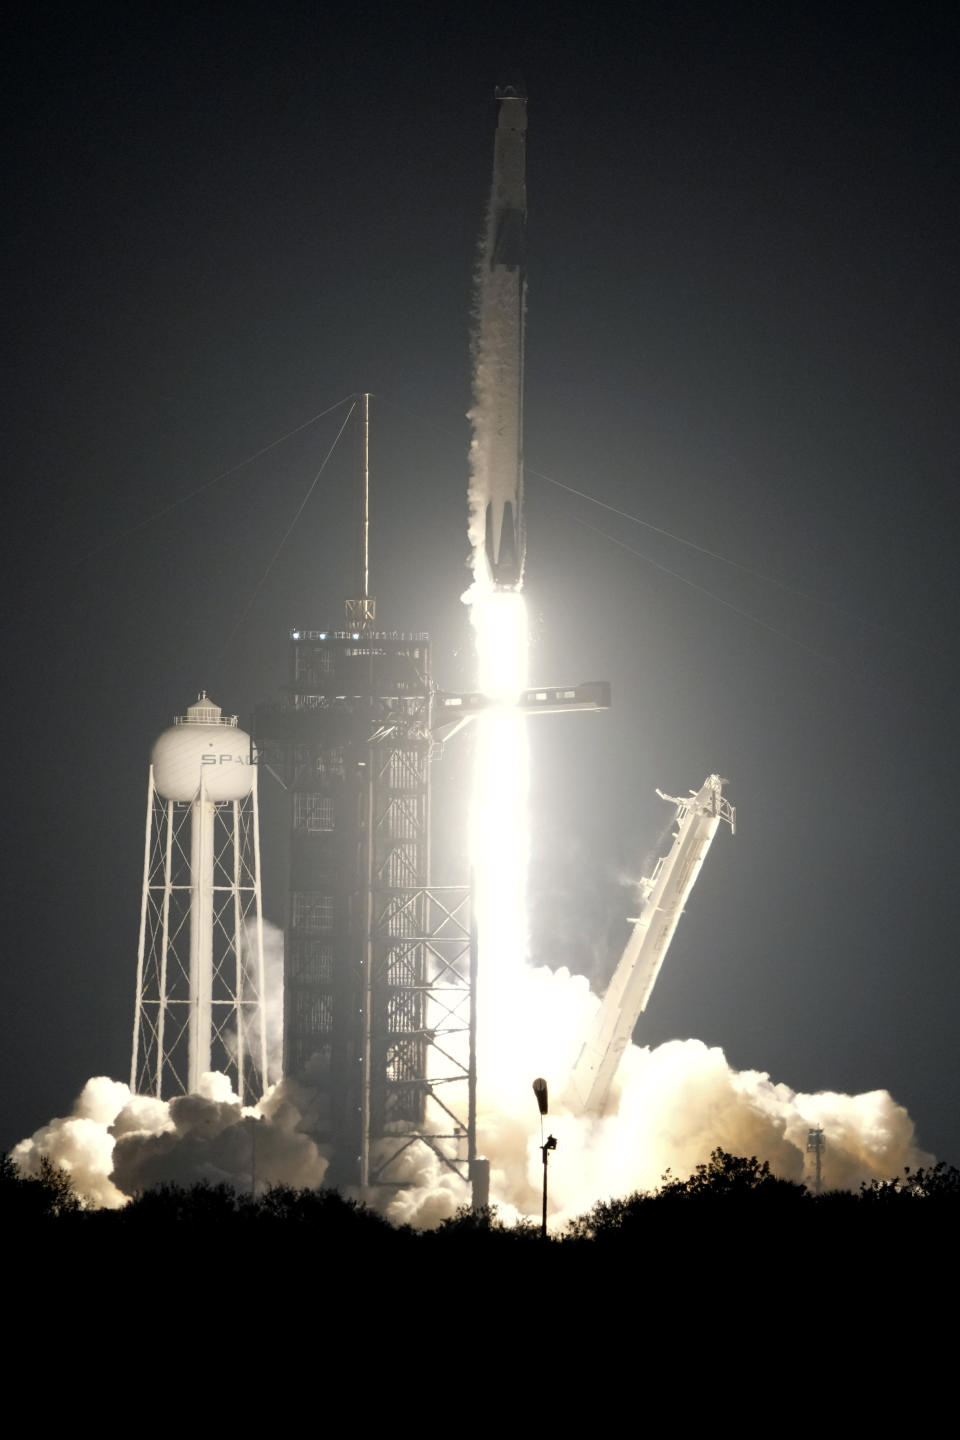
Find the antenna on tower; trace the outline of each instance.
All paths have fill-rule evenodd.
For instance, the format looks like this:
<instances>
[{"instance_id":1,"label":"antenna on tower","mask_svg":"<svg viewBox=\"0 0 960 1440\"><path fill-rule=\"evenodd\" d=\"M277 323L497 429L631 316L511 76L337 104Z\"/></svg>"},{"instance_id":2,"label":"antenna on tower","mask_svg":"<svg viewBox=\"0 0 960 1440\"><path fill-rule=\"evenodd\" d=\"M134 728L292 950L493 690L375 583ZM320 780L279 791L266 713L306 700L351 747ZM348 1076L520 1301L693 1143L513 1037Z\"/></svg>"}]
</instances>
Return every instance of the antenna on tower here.
<instances>
[{"instance_id":1,"label":"antenna on tower","mask_svg":"<svg viewBox=\"0 0 960 1440\"><path fill-rule=\"evenodd\" d=\"M825 1140L823 1128L819 1127L808 1130L806 1151L815 1155L815 1194L820 1196L822 1188L822 1155L825 1148Z\"/></svg>"},{"instance_id":2,"label":"antenna on tower","mask_svg":"<svg viewBox=\"0 0 960 1440\"><path fill-rule=\"evenodd\" d=\"M376 600L369 592L369 530L370 526L369 473L370 394L365 392L360 398L361 403L357 410L358 422L359 520L358 532L356 588L355 597L346 599L346 622L348 630L364 633L372 628L376 620Z\"/></svg>"}]
</instances>

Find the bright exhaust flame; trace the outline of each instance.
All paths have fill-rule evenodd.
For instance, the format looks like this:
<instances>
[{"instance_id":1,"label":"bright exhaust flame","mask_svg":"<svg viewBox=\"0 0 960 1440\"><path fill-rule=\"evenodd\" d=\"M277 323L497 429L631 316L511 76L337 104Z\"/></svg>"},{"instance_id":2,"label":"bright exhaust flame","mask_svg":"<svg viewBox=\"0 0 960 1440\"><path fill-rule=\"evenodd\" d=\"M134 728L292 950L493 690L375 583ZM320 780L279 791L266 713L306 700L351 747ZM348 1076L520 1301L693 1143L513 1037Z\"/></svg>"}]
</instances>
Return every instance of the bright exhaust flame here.
<instances>
[{"instance_id":1,"label":"bright exhaust flame","mask_svg":"<svg viewBox=\"0 0 960 1440\"><path fill-rule=\"evenodd\" d=\"M475 911L479 943L478 1010L478 1073L483 1098L488 1104L511 1068L505 1058L518 1055L522 1017L517 1014L516 987L527 956L526 888L529 850L529 768L525 716L515 706L526 685L528 641L525 600L519 593L475 588L471 610L477 645L479 690L497 702L476 724L471 827L471 854L475 880Z\"/></svg>"},{"instance_id":2,"label":"bright exhaust flame","mask_svg":"<svg viewBox=\"0 0 960 1440\"><path fill-rule=\"evenodd\" d=\"M476 631L478 659L478 687L486 695L507 706L515 705L527 684L527 661L528 639L525 601L520 593L489 590L474 600L471 617Z\"/></svg>"}]
</instances>

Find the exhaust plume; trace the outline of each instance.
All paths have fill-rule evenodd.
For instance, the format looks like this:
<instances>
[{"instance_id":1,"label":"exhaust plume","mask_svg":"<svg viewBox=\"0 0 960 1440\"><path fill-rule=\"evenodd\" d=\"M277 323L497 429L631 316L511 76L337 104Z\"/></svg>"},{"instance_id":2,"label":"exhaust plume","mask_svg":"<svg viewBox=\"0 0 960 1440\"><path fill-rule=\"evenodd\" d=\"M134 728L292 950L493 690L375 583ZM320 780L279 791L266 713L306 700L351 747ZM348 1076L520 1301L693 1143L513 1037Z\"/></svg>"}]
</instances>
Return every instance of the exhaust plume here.
<instances>
[{"instance_id":1,"label":"exhaust plume","mask_svg":"<svg viewBox=\"0 0 960 1440\"><path fill-rule=\"evenodd\" d=\"M101 1076L87 1081L69 1116L53 1120L13 1148L11 1157L23 1175L38 1176L43 1156L68 1172L78 1196L89 1207L119 1209L138 1193L160 1183L228 1183L239 1189L263 1191L273 1184L312 1188L322 1184L328 1162L312 1139L298 1129L300 1112L281 1084L272 1088L256 1107L242 1107L226 1077L213 1071L203 1076L200 1093L180 1096L168 1101L131 1094L128 1085Z\"/></svg>"},{"instance_id":2,"label":"exhaust plume","mask_svg":"<svg viewBox=\"0 0 960 1440\"><path fill-rule=\"evenodd\" d=\"M610 1114L601 1119L573 1115L552 1104L550 1124L559 1144L551 1166L550 1225L555 1232L601 1199L657 1189L666 1173L684 1180L719 1147L734 1154L767 1160L778 1177L813 1184L806 1144L809 1129L824 1128L823 1189L856 1190L860 1184L931 1164L934 1158L919 1148L910 1114L883 1089L854 1096L829 1092L803 1094L759 1071L732 1069L721 1049L692 1039L671 1041L652 1049L630 1046L622 1059ZM503 1220L538 1219L542 1166L537 1111L530 1095L530 1076L539 1071L529 1047L511 1076L500 1075L495 1099L485 1090L478 1117L478 1149L491 1160L491 1199ZM421 1158L408 1177L412 1188L399 1192L387 1212L392 1218L419 1226L436 1225L469 1199L466 1186L457 1184L438 1162ZM560 972L538 986L542 995L561 994L568 986L578 1000L583 996L575 979ZM559 1092L566 1072L562 1065L553 1071Z\"/></svg>"}]
</instances>

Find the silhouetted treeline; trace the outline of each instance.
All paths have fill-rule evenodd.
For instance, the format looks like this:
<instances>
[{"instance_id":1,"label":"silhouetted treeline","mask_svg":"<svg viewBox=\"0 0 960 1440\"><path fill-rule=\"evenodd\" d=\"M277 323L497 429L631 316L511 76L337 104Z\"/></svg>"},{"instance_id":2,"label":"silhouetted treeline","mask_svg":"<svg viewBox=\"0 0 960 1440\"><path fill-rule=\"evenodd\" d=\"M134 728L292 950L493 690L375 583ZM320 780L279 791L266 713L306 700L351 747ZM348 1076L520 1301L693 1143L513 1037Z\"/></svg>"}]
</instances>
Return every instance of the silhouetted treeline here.
<instances>
[{"instance_id":1,"label":"silhouetted treeline","mask_svg":"<svg viewBox=\"0 0 960 1440\"><path fill-rule=\"evenodd\" d=\"M468 1331L483 1353L508 1354L519 1365L530 1325L547 1324L551 1334L603 1346L617 1314L647 1357L693 1344L700 1359L739 1350L745 1335L782 1335L785 1327L856 1329L885 1308L933 1287L947 1292L957 1281L955 1234L960 1213L960 1171L943 1164L858 1190L814 1196L801 1185L774 1177L767 1163L717 1152L686 1181L666 1176L656 1192L602 1200L544 1243L534 1222L508 1223L493 1209L474 1214L466 1207L430 1231L393 1225L379 1213L334 1191L275 1187L255 1197L222 1184L162 1185L139 1195L121 1210L86 1210L79 1204L66 1175L48 1164L36 1179L24 1179L4 1160L0 1188L9 1277L17 1274L17 1302L28 1333L44 1333L52 1313L69 1315L71 1336L114 1334L173 1337L192 1325L227 1367L235 1367L237 1335L282 1334L308 1370L321 1334L327 1364L357 1365L357 1335L369 1335L372 1319L412 1354L426 1324L457 1346Z\"/></svg>"},{"instance_id":2,"label":"silhouetted treeline","mask_svg":"<svg viewBox=\"0 0 960 1440\"><path fill-rule=\"evenodd\" d=\"M768 1162L734 1156L719 1149L685 1181L666 1175L657 1191L601 1200L546 1241L550 1251L627 1250L681 1236L686 1244L736 1235L742 1244L769 1234L817 1236L823 1241L868 1230L919 1232L960 1221L960 1169L943 1164L862 1186L858 1192L834 1191L815 1196L804 1185L772 1175ZM162 1185L143 1192L121 1210L86 1209L76 1196L67 1173L44 1160L37 1178L22 1177L8 1157L3 1158L0 1193L7 1228L38 1223L92 1238L176 1235L243 1232L248 1241L285 1235L301 1244L307 1235L312 1245L386 1250L456 1248L462 1251L511 1252L543 1248L538 1225L532 1222L504 1223L494 1207L476 1213L465 1207L430 1231L394 1225L375 1210L333 1191L273 1187L255 1197L224 1184Z\"/></svg>"}]
</instances>

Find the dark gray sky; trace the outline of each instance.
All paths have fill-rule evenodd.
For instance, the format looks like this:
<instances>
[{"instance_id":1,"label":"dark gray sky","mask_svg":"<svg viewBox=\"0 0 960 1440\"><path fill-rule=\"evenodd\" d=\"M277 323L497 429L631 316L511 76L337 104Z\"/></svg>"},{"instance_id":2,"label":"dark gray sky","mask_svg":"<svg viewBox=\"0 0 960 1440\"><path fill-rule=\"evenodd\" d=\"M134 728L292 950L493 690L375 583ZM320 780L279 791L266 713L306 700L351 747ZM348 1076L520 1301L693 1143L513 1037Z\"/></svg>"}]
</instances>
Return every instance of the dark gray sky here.
<instances>
[{"instance_id":1,"label":"dark gray sky","mask_svg":"<svg viewBox=\"0 0 960 1440\"><path fill-rule=\"evenodd\" d=\"M336 624L348 585L350 449L333 460L280 560L250 599L337 429L334 416L181 506L180 498L354 390L374 391L374 579L384 625L433 632L436 678L452 687L470 683L463 590L471 272L489 177L497 79L521 71L530 94L527 457L531 467L691 543L684 546L529 476L528 591L536 629L535 679L611 679L616 707L609 715L544 718L536 744L535 954L604 976L614 961L632 903L620 880L641 871L668 813L652 790L686 791L719 769L741 814L738 836L718 838L656 990L641 1038L695 1035L798 1089L890 1089L916 1119L923 1144L960 1162L954 1035L960 998L953 780L957 723L957 36L936 6L649 4L625 20L583 5L357 6L279 5L24 7L3 58L8 149L6 263L5 941L2 1143L10 1144L68 1106L89 1074L128 1075L147 763L153 738L202 686L244 718L284 680L290 624ZM466 757L452 746L438 777L439 835L456 834ZM266 803L267 914L282 922L280 805ZM463 857L441 844L437 879L458 878Z\"/></svg>"}]
</instances>

